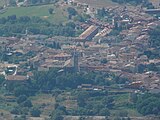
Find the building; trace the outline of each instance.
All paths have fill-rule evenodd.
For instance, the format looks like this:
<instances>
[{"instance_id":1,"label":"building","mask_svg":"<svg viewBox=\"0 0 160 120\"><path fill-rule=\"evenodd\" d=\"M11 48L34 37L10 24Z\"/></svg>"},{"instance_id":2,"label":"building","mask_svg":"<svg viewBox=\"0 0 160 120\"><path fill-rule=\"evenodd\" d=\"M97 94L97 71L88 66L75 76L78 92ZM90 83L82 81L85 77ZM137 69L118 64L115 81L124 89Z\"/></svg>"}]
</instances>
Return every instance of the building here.
<instances>
[{"instance_id":1,"label":"building","mask_svg":"<svg viewBox=\"0 0 160 120\"><path fill-rule=\"evenodd\" d=\"M145 11L144 9L145 13L152 14L159 14L160 13L160 9L146 9Z\"/></svg>"},{"instance_id":2,"label":"building","mask_svg":"<svg viewBox=\"0 0 160 120\"><path fill-rule=\"evenodd\" d=\"M30 78L28 76L18 75L8 75L7 77L6 75L6 79L5 77L6 81L16 81L23 82L28 80Z\"/></svg>"},{"instance_id":3,"label":"building","mask_svg":"<svg viewBox=\"0 0 160 120\"><path fill-rule=\"evenodd\" d=\"M56 60L65 61L69 59L71 59L72 56L69 54L65 53L61 53L54 56L55 61Z\"/></svg>"},{"instance_id":4,"label":"building","mask_svg":"<svg viewBox=\"0 0 160 120\"><path fill-rule=\"evenodd\" d=\"M98 28L100 27L92 25L82 33L79 37L80 39L91 40L98 32Z\"/></svg>"},{"instance_id":5,"label":"building","mask_svg":"<svg viewBox=\"0 0 160 120\"><path fill-rule=\"evenodd\" d=\"M79 71L78 60L78 53L75 51L74 51L72 59L72 65L75 72L78 72Z\"/></svg>"}]
</instances>

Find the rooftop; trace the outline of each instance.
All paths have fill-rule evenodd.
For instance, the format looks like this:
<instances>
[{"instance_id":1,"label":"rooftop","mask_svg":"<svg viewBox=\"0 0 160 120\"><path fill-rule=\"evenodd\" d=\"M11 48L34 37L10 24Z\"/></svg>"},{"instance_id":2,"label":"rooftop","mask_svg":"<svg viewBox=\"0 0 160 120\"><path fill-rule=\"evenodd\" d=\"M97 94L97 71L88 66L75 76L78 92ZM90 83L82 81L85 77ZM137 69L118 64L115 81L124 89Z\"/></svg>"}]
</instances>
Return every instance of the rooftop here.
<instances>
[{"instance_id":1,"label":"rooftop","mask_svg":"<svg viewBox=\"0 0 160 120\"><path fill-rule=\"evenodd\" d=\"M27 76L19 75L8 75L7 77L6 75L6 80L9 81L24 81L28 80L28 77Z\"/></svg>"}]
</instances>

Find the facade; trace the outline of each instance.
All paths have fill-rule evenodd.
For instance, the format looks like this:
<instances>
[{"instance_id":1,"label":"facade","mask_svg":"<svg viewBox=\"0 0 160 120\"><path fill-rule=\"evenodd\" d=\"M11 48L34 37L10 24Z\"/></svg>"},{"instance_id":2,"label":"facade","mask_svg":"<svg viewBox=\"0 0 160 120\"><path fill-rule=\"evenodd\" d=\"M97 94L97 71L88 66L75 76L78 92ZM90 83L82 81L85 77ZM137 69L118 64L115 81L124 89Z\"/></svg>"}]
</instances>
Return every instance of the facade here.
<instances>
[{"instance_id":1,"label":"facade","mask_svg":"<svg viewBox=\"0 0 160 120\"><path fill-rule=\"evenodd\" d=\"M75 72L78 72L79 71L78 58L79 57L77 52L75 51L74 51L72 59L72 66Z\"/></svg>"}]
</instances>

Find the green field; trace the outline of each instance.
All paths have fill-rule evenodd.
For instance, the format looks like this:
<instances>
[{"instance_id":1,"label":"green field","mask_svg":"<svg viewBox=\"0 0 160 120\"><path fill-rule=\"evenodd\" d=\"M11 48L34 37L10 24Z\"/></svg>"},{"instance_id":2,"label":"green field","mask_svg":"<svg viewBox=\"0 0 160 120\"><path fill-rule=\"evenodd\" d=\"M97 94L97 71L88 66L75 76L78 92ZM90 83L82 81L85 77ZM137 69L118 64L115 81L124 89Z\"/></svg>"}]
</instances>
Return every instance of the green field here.
<instances>
[{"instance_id":1,"label":"green field","mask_svg":"<svg viewBox=\"0 0 160 120\"><path fill-rule=\"evenodd\" d=\"M159 6L160 2L160 0L149 0L151 3L152 1L152 3L156 8L160 8L160 4Z\"/></svg>"},{"instance_id":2,"label":"green field","mask_svg":"<svg viewBox=\"0 0 160 120\"><path fill-rule=\"evenodd\" d=\"M82 3L86 3L90 5L90 6L97 7L114 7L120 4L115 3L110 0L76 0Z\"/></svg>"},{"instance_id":3,"label":"green field","mask_svg":"<svg viewBox=\"0 0 160 120\"><path fill-rule=\"evenodd\" d=\"M0 0L0 6L3 6L4 4L4 0Z\"/></svg>"},{"instance_id":4,"label":"green field","mask_svg":"<svg viewBox=\"0 0 160 120\"><path fill-rule=\"evenodd\" d=\"M129 93L124 93L126 94L115 95L111 96L114 97L115 101L115 109L112 109L111 111L111 115L116 116L118 115L120 111L127 111L129 116L137 116L138 117L143 116L141 114L137 112L136 108L130 108L126 106L127 103L131 103L129 101L130 98Z\"/></svg>"},{"instance_id":5,"label":"green field","mask_svg":"<svg viewBox=\"0 0 160 120\"><path fill-rule=\"evenodd\" d=\"M64 9L62 9L59 7L56 8L55 6L51 5L42 5L40 6L23 7L11 7L7 9L5 13L1 14L0 13L0 18L2 17L6 17L10 15L23 16L36 16L47 20L53 23L58 24L63 22L67 20L67 14ZM53 14L49 14L48 10L49 8L53 8L54 9L54 13Z\"/></svg>"}]
</instances>

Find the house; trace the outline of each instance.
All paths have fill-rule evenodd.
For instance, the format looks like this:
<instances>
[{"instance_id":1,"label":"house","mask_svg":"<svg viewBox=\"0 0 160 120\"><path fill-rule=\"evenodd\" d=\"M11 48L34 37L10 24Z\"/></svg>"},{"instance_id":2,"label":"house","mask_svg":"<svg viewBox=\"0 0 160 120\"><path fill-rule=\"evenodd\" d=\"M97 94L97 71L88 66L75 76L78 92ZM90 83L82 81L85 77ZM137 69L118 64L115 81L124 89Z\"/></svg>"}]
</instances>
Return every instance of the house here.
<instances>
[{"instance_id":1,"label":"house","mask_svg":"<svg viewBox=\"0 0 160 120\"><path fill-rule=\"evenodd\" d=\"M144 12L150 14L159 14L160 13L160 9L145 9Z\"/></svg>"},{"instance_id":2,"label":"house","mask_svg":"<svg viewBox=\"0 0 160 120\"><path fill-rule=\"evenodd\" d=\"M61 53L54 56L55 61L56 60L65 61L72 58L72 55L65 53Z\"/></svg>"}]
</instances>

